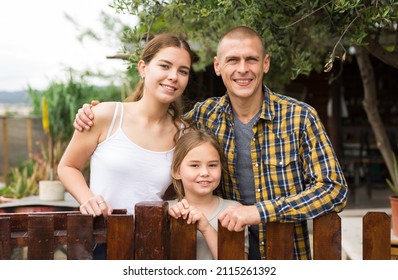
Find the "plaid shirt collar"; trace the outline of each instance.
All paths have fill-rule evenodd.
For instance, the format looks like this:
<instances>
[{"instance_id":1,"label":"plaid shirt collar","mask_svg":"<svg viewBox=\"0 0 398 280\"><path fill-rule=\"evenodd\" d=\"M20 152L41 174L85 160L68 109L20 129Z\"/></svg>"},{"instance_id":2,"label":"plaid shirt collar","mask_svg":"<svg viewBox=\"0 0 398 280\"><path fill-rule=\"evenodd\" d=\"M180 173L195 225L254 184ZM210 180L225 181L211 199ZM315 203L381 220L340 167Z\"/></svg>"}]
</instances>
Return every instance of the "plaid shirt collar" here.
<instances>
[{"instance_id":1,"label":"plaid shirt collar","mask_svg":"<svg viewBox=\"0 0 398 280\"><path fill-rule=\"evenodd\" d=\"M267 121L271 121L275 116L274 105L273 107L273 102L270 98L270 94L272 93L264 84L263 86L263 91L264 95L260 114L260 119L263 119ZM228 125L232 126L233 124L233 110L231 102L227 92L224 96L220 99L219 104L222 109L224 113L228 115Z\"/></svg>"}]
</instances>

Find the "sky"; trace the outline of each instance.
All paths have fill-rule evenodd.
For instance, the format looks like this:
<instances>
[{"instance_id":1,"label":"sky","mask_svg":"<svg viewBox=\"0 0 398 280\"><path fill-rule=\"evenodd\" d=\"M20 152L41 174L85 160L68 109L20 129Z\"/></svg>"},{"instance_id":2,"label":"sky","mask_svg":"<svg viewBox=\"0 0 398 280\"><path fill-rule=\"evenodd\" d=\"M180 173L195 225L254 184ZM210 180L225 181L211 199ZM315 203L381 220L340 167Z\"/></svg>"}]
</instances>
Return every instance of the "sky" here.
<instances>
[{"instance_id":1,"label":"sky","mask_svg":"<svg viewBox=\"0 0 398 280\"><path fill-rule=\"evenodd\" d=\"M53 81L65 81L68 76L66 69L70 67L77 70L89 69L106 73L115 73L126 69L126 64L119 60L106 59L106 56L116 54L120 46L115 43L113 45L109 42L102 43L91 40L80 42L77 38L80 33L76 26L66 19L65 12L82 27L101 31L100 13L104 10L107 14L116 15L115 10L108 6L110 0L19 0L17 1L2 1L0 5L0 91L11 91L26 90L29 86L34 89L43 90ZM131 16L119 15L126 19L133 20ZM101 84L101 81L92 81L96 84Z\"/></svg>"}]
</instances>

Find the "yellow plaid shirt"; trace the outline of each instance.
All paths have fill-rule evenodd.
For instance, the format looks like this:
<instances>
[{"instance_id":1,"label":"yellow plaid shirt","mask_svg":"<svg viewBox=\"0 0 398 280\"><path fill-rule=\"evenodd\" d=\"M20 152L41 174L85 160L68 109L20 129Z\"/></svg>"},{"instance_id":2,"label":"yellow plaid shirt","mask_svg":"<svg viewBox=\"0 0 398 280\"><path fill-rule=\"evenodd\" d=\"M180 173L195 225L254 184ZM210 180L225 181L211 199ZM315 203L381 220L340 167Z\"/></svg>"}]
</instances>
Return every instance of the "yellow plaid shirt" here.
<instances>
[{"instance_id":1,"label":"yellow plaid shirt","mask_svg":"<svg viewBox=\"0 0 398 280\"><path fill-rule=\"evenodd\" d=\"M296 259L311 259L310 245L308 234L307 221L328 212L334 211L339 212L345 207L347 198L347 184L329 139L315 109L308 105L295 99L272 92L264 86L264 98L258 122L253 126L253 137L250 145L256 197L256 205L260 214L262 222L259 226L259 239L261 257L265 260L265 242L266 222L295 222L294 251ZM237 181L235 165L236 161L236 150L234 136L233 112L228 96L215 97L196 103L193 109L184 116L198 128L205 129L216 137L222 145L227 159L227 172L224 172L221 184L220 194L225 198L241 201Z\"/></svg>"}]
</instances>

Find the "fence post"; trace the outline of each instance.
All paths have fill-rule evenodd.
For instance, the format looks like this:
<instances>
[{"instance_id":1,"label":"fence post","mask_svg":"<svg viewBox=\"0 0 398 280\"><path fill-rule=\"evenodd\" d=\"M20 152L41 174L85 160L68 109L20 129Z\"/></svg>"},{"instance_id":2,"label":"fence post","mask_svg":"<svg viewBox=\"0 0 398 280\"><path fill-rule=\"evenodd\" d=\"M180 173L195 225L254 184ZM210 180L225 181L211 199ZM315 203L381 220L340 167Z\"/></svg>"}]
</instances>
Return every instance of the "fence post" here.
<instances>
[{"instance_id":1,"label":"fence post","mask_svg":"<svg viewBox=\"0 0 398 280\"><path fill-rule=\"evenodd\" d=\"M318 260L341 260L342 256L341 241L341 219L336 212L332 212L316 217L313 221L313 248L314 254L313 259Z\"/></svg>"},{"instance_id":2,"label":"fence post","mask_svg":"<svg viewBox=\"0 0 398 280\"><path fill-rule=\"evenodd\" d=\"M244 237L245 232L243 231L240 232L230 231L222 226L220 221L218 221L218 260L245 260L245 253L244 249L245 243L245 235Z\"/></svg>"},{"instance_id":3,"label":"fence post","mask_svg":"<svg viewBox=\"0 0 398 280\"><path fill-rule=\"evenodd\" d=\"M135 205L136 232L135 233L135 259L140 260L160 260L169 259L169 247L170 231L169 216L167 212L169 203L161 201L159 202L140 202Z\"/></svg>"},{"instance_id":4,"label":"fence post","mask_svg":"<svg viewBox=\"0 0 398 280\"><path fill-rule=\"evenodd\" d=\"M3 116L2 118L2 122L3 142L3 174L4 180L6 180L9 168L9 161L8 134L8 122L7 118Z\"/></svg>"},{"instance_id":5,"label":"fence post","mask_svg":"<svg viewBox=\"0 0 398 280\"><path fill-rule=\"evenodd\" d=\"M30 159L32 158L33 148L32 140L33 138L33 131L32 126L33 128L33 122L31 117L28 117L26 121L27 123L27 145L28 155L28 159Z\"/></svg>"},{"instance_id":6,"label":"fence post","mask_svg":"<svg viewBox=\"0 0 398 280\"><path fill-rule=\"evenodd\" d=\"M29 215L28 224L28 260L54 260L54 220L53 216L49 215Z\"/></svg>"},{"instance_id":7,"label":"fence post","mask_svg":"<svg viewBox=\"0 0 398 280\"><path fill-rule=\"evenodd\" d=\"M11 236L10 223L10 218L8 217L1 218L0 216L0 260L7 260L11 259L11 239L10 241Z\"/></svg>"},{"instance_id":8,"label":"fence post","mask_svg":"<svg viewBox=\"0 0 398 280\"><path fill-rule=\"evenodd\" d=\"M67 217L67 260L91 260L93 257L94 233L93 232L93 218L91 215L75 214L68 214Z\"/></svg>"},{"instance_id":9,"label":"fence post","mask_svg":"<svg viewBox=\"0 0 398 280\"><path fill-rule=\"evenodd\" d=\"M391 260L391 224L390 217L386 213L380 212L368 212L363 218L363 231L362 235L363 243L363 260Z\"/></svg>"},{"instance_id":10,"label":"fence post","mask_svg":"<svg viewBox=\"0 0 398 280\"><path fill-rule=\"evenodd\" d=\"M294 260L294 223L284 223L272 222L267 224L266 229L266 259L271 260Z\"/></svg>"},{"instance_id":11,"label":"fence post","mask_svg":"<svg viewBox=\"0 0 398 280\"><path fill-rule=\"evenodd\" d=\"M134 234L135 230L134 221L134 216L130 215L120 215L112 215L108 216L107 221L107 251L106 255L108 260L130 260L134 259Z\"/></svg>"},{"instance_id":12,"label":"fence post","mask_svg":"<svg viewBox=\"0 0 398 280\"><path fill-rule=\"evenodd\" d=\"M170 259L175 260L195 260L197 255L197 224L187 224L183 218L175 219L170 217Z\"/></svg>"}]
</instances>

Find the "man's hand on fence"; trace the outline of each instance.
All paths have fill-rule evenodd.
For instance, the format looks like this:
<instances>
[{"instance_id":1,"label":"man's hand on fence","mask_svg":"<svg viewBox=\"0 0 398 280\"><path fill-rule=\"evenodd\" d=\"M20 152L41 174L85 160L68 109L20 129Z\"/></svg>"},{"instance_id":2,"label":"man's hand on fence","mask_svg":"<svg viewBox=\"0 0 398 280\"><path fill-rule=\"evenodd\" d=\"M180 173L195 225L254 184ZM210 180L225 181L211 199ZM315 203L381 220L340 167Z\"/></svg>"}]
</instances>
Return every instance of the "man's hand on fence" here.
<instances>
[{"instance_id":1,"label":"man's hand on fence","mask_svg":"<svg viewBox=\"0 0 398 280\"><path fill-rule=\"evenodd\" d=\"M236 231L238 232L244 230L245 226L258 224L261 222L260 215L255 205L248 206L242 205L236 205L228 207L220 214L218 218L224 228L226 228L231 231Z\"/></svg>"}]
</instances>

